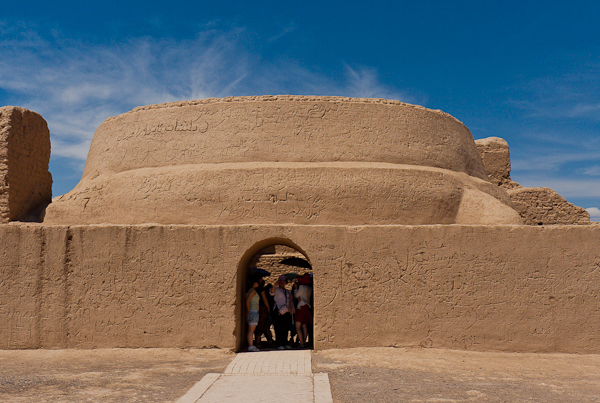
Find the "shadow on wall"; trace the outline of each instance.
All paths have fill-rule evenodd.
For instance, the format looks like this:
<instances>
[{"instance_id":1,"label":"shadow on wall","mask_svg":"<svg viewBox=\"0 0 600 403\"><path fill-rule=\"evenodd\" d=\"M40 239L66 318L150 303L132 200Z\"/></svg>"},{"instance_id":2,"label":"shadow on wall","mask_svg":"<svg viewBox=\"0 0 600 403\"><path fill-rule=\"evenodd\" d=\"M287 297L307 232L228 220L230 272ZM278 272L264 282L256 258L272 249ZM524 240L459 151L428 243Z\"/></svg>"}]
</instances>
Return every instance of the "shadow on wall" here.
<instances>
[{"instance_id":1,"label":"shadow on wall","mask_svg":"<svg viewBox=\"0 0 600 403\"><path fill-rule=\"evenodd\" d=\"M236 327L235 331L236 341L236 352L245 351L247 347L246 334L247 330L246 315L246 294L248 290L248 284L249 278L252 274L251 268L268 271L270 275L264 276L265 284L269 284L276 285L280 275L291 273L302 274L310 269L295 267L282 263L282 261L292 258L300 259L310 262L309 258L303 250L296 244L289 239L281 238L269 238L257 243L247 250L240 260L237 270L237 278L236 307L235 311L236 319Z\"/></svg>"}]
</instances>

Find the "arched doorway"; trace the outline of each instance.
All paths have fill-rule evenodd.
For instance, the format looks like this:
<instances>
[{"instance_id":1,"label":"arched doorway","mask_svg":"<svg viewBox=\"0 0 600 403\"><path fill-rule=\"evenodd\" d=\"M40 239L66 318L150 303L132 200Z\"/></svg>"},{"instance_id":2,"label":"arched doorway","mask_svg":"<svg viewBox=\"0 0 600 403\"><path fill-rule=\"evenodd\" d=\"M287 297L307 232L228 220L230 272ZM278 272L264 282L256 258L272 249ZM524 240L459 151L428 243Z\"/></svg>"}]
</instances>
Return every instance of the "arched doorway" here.
<instances>
[{"instance_id":1,"label":"arched doorway","mask_svg":"<svg viewBox=\"0 0 600 403\"><path fill-rule=\"evenodd\" d=\"M246 294L249 288L249 280L260 276L266 285L277 286L280 276L285 275L287 280L285 287L293 296L292 286L297 287L302 280L297 278L307 273L310 277L312 287L312 269L310 260L304 251L297 245L288 239L282 238L270 238L257 243L248 249L240 261L237 272L236 313L236 351L246 351L248 345L247 340L248 327L246 321ZM270 349L276 348L275 344L268 345L268 335L262 333L261 340L263 348ZM308 326L310 341L311 346L313 342L313 333L312 326ZM274 326L269 326L269 330L275 340ZM295 335L294 326L292 322L290 335ZM313 305L311 299L310 303L311 311ZM262 320L259 329L262 327Z\"/></svg>"}]
</instances>

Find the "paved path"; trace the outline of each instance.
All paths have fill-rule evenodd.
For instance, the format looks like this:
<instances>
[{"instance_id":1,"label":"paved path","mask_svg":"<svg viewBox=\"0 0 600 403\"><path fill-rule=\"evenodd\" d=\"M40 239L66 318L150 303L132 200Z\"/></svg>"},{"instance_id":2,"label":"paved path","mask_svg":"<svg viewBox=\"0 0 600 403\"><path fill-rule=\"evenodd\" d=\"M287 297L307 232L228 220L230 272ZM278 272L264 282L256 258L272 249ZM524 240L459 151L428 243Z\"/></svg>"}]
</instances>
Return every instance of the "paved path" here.
<instances>
[{"instance_id":1,"label":"paved path","mask_svg":"<svg viewBox=\"0 0 600 403\"><path fill-rule=\"evenodd\" d=\"M313 388L319 390L319 372L327 372L331 388L331 393L337 402L357 403L370 402L432 402L453 401L462 403L487 402L522 402L565 403L600 402L600 354L543 354L484 352L418 348L355 348L349 349L313 351L310 357L313 374ZM201 379L202 383L195 388L197 401L225 372L236 356L228 350L194 349L97 349L93 350L0 350L0 402L23 403L72 403L91 402L114 403L154 403L175 402ZM269 386L259 392L266 399L276 395L278 389L285 396L286 383L277 387ZM252 358L251 354L240 354L235 363L240 364L242 358Z\"/></svg>"},{"instance_id":2,"label":"paved path","mask_svg":"<svg viewBox=\"0 0 600 403\"><path fill-rule=\"evenodd\" d=\"M326 373L313 374L311 367L311 351L307 350L298 351L273 351L238 354L222 374L208 373L176 403L256 402L273 401L280 403L292 402L297 403L332 403L332 399L328 377Z\"/></svg>"}]
</instances>

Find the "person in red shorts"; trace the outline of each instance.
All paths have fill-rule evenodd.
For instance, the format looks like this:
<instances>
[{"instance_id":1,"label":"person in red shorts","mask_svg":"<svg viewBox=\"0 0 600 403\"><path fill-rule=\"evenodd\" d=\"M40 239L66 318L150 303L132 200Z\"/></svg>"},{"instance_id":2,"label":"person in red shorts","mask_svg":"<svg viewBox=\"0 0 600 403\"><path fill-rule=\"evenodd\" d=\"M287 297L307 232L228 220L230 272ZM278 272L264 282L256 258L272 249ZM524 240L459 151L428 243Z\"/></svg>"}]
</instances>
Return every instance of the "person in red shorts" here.
<instances>
[{"instance_id":1,"label":"person in red shorts","mask_svg":"<svg viewBox=\"0 0 600 403\"><path fill-rule=\"evenodd\" d=\"M313 318L312 318L310 302L312 293L312 279L308 273L305 273L304 275L298 278L296 283L294 283L294 297L298 300L295 315L295 324L300 348L304 348L308 337L308 325L312 323Z\"/></svg>"}]
</instances>

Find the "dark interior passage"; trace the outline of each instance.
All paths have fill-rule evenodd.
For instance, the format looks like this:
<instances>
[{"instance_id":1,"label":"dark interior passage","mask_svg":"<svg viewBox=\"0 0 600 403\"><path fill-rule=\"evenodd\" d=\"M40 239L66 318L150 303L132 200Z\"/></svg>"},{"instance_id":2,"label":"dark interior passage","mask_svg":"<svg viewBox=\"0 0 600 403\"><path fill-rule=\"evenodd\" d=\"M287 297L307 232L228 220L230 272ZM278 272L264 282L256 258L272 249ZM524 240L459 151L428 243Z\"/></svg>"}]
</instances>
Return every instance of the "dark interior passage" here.
<instances>
[{"instance_id":1,"label":"dark interior passage","mask_svg":"<svg viewBox=\"0 0 600 403\"><path fill-rule=\"evenodd\" d=\"M300 348L313 348L313 324L314 320L312 267L305 255L294 247L282 244L271 244L259 250L250 257L240 273L245 278L238 292L241 331L238 346L238 351L251 351Z\"/></svg>"}]
</instances>

